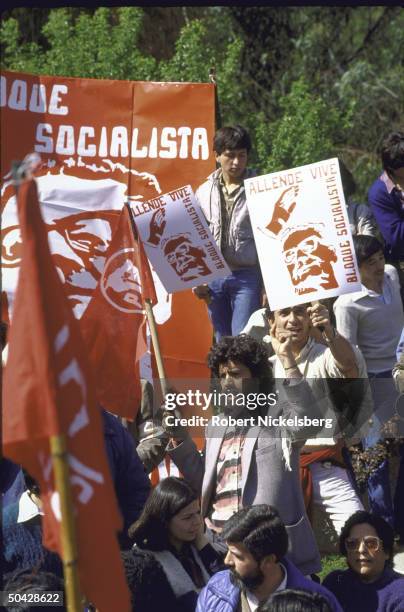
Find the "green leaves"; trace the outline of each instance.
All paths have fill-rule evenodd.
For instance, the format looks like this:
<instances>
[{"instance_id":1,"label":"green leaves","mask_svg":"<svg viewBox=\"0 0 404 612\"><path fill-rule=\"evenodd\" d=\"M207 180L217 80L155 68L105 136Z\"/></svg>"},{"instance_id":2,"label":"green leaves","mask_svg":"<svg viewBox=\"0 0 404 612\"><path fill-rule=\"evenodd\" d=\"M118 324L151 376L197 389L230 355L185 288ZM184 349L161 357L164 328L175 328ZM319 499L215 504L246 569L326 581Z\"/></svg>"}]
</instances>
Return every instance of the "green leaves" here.
<instances>
[{"instance_id":1,"label":"green leaves","mask_svg":"<svg viewBox=\"0 0 404 612\"><path fill-rule=\"evenodd\" d=\"M279 101L283 112L281 118L272 124L269 129L264 125L265 118L261 116L256 132L257 143L260 159L264 162L263 169L266 173L315 162L328 157L335 155L334 141L333 136L337 133L340 120L340 115L336 109L328 107L320 96L314 96L303 78L293 83L290 93Z\"/></svg>"},{"instance_id":2,"label":"green leaves","mask_svg":"<svg viewBox=\"0 0 404 612\"><path fill-rule=\"evenodd\" d=\"M41 71L42 62L41 48L35 43L31 43L19 44L19 29L17 20L13 18L2 21L0 35L0 41L3 49L2 56L2 67L10 68L16 71L37 73Z\"/></svg>"},{"instance_id":3,"label":"green leaves","mask_svg":"<svg viewBox=\"0 0 404 612\"><path fill-rule=\"evenodd\" d=\"M135 7L123 7L116 9L101 7L91 14L84 11L75 16L71 9L55 9L50 11L47 21L42 31L47 43L46 49L33 45L18 45L19 32L15 20L10 19L3 22L2 37L5 53L4 68L46 74L79 77L116 79L151 80L156 77L156 59L145 56L138 50L138 40L142 26L143 10Z\"/></svg>"},{"instance_id":4,"label":"green leaves","mask_svg":"<svg viewBox=\"0 0 404 612\"><path fill-rule=\"evenodd\" d=\"M257 138L251 161L261 173L317 161L331 155L341 156L354 174L359 187L358 196L363 199L370 184L379 172L377 148L383 135L390 129L401 127L404 114L404 70L402 56L404 45L404 14L400 7L230 7L218 6L201 8L195 7L144 7L35 9L35 13L13 8L1 22L2 68L39 74L115 79L208 82L210 67L216 69L221 118L224 125L242 123Z\"/></svg>"}]
</instances>

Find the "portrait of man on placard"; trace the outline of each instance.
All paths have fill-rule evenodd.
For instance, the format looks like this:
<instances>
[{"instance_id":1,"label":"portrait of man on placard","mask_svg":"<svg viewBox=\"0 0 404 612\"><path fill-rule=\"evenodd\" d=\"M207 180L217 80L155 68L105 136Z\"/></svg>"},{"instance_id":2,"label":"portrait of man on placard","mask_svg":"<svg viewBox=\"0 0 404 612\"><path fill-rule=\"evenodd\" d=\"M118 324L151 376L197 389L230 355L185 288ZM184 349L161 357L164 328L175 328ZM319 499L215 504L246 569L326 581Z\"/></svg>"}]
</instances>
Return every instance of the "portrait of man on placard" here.
<instances>
[{"instance_id":1,"label":"portrait of man on placard","mask_svg":"<svg viewBox=\"0 0 404 612\"><path fill-rule=\"evenodd\" d=\"M334 248L325 243L322 233L322 223L311 226L307 225L297 226L286 230L282 236L282 251L289 274L296 293L300 295L313 292L319 289L333 289L338 287L333 268L333 264L338 260Z\"/></svg>"},{"instance_id":2,"label":"portrait of man on placard","mask_svg":"<svg viewBox=\"0 0 404 612\"><path fill-rule=\"evenodd\" d=\"M188 233L171 236L162 243L163 252L168 262L176 273L183 281L187 281L199 278L199 277L208 275L212 272L207 265L205 259L207 255L203 249L193 246Z\"/></svg>"}]
</instances>

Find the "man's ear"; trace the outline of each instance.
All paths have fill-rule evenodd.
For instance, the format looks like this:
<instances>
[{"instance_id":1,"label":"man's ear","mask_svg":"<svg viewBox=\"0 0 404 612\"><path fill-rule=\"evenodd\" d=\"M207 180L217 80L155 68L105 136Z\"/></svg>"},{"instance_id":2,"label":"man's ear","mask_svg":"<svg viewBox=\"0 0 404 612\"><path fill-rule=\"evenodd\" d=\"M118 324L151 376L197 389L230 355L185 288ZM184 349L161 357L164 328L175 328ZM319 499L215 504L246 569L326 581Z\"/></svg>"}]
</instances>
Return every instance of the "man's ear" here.
<instances>
[{"instance_id":1,"label":"man's ear","mask_svg":"<svg viewBox=\"0 0 404 612\"><path fill-rule=\"evenodd\" d=\"M260 570L265 574L272 571L273 565L277 564L277 559L276 555L272 553L273 554L266 555L261 561L259 565Z\"/></svg>"}]
</instances>

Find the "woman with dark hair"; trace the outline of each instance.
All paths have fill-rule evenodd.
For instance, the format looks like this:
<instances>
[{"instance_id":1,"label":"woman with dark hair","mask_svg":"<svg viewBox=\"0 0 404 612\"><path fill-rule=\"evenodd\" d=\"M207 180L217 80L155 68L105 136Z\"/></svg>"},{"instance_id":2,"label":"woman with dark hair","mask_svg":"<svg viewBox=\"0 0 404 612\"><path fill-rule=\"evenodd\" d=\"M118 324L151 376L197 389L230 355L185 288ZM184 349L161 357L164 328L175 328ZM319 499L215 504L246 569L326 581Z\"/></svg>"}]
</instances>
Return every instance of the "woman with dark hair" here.
<instances>
[{"instance_id":1,"label":"woman with dark hair","mask_svg":"<svg viewBox=\"0 0 404 612\"><path fill-rule=\"evenodd\" d=\"M209 543L203 532L203 527L197 495L188 483L181 478L170 477L161 481L150 494L140 518L127 531L137 547L150 551L160 563L177 598L178 610L194 612L199 592L213 573L221 568L221 557Z\"/></svg>"},{"instance_id":2,"label":"woman with dark hair","mask_svg":"<svg viewBox=\"0 0 404 612\"><path fill-rule=\"evenodd\" d=\"M345 524L341 532L339 542L341 554L346 557L348 569L333 571L325 579L323 583L338 599L345 612L356 612L361 609L370 612L402 612L404 597L404 576L391 569L394 540L394 533L389 524L380 517L365 511L359 511L352 515Z\"/></svg>"}]
</instances>

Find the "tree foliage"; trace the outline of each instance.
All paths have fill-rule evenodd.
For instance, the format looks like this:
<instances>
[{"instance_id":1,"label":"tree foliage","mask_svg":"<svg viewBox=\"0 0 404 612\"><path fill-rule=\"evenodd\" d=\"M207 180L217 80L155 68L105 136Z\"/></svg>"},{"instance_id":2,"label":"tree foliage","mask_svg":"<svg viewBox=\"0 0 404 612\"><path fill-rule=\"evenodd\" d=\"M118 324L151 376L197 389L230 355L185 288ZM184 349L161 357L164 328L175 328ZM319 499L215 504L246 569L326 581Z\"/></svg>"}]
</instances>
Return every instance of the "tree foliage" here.
<instances>
[{"instance_id":1,"label":"tree foliage","mask_svg":"<svg viewBox=\"0 0 404 612\"><path fill-rule=\"evenodd\" d=\"M383 135L389 130L402 125L404 113L404 75L402 50L404 46L404 11L399 7L380 6L336 7L214 7L118 7L43 9L14 9L3 15L1 34L2 66L8 69L39 74L115 79L208 82L210 68L215 66L222 123L242 123L250 130L257 144L252 163L263 172L314 162L329 156L339 155L353 171L359 184L359 196L364 198L367 188L379 171L377 148Z\"/></svg>"},{"instance_id":2,"label":"tree foliage","mask_svg":"<svg viewBox=\"0 0 404 612\"><path fill-rule=\"evenodd\" d=\"M311 94L308 83L301 79L294 82L290 93L281 100L281 117L268 128L263 118L259 121L256 133L258 154L260 159L265 160L264 172L272 172L307 164L327 158L336 153L333 142L342 120L341 114L334 108L328 108L324 100Z\"/></svg>"}]
</instances>

